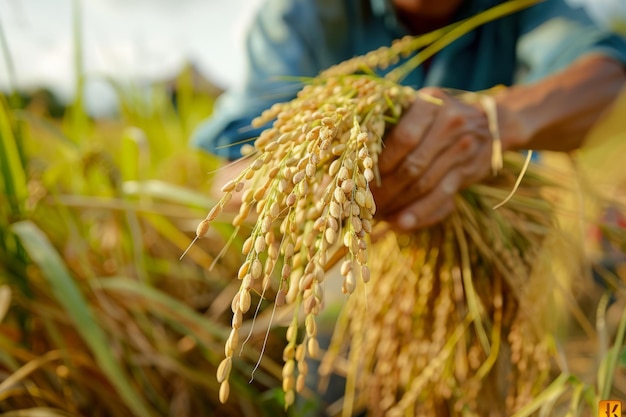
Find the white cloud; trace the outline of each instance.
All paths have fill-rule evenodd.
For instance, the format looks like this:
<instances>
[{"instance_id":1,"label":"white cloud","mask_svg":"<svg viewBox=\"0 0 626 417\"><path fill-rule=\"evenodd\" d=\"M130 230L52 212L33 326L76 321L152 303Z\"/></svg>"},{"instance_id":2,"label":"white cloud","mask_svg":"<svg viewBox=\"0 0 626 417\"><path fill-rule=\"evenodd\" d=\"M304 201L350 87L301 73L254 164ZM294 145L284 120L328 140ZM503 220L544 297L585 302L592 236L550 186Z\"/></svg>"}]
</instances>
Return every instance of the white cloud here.
<instances>
[{"instance_id":1,"label":"white cloud","mask_svg":"<svg viewBox=\"0 0 626 417\"><path fill-rule=\"evenodd\" d=\"M138 82L172 76L187 58L193 60L205 74L223 86L234 85L243 75L243 30L260 0L91 0L82 2L81 22L85 72L91 76L112 76L121 80ZM74 93L74 53L71 0L0 0L0 17L10 49L19 87L47 86L67 97ZM5 66L0 64L0 89L8 89L8 75Z\"/></svg>"}]
</instances>

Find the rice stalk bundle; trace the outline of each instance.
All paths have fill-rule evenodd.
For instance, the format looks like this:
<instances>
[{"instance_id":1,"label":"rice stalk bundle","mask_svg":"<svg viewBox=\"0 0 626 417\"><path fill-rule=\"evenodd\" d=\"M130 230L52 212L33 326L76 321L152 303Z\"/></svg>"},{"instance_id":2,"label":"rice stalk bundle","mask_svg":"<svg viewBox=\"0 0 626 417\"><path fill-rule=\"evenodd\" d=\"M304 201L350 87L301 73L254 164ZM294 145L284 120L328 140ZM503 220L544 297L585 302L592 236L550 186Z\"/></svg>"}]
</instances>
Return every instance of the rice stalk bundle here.
<instances>
[{"instance_id":1,"label":"rice stalk bundle","mask_svg":"<svg viewBox=\"0 0 626 417\"><path fill-rule=\"evenodd\" d=\"M417 96L417 92L382 79L361 75L325 79L323 83L307 85L295 101L275 107L261 117L266 120L276 117L277 121L257 139L251 164L223 188L225 195L198 227L197 236L205 235L211 222L237 191L242 191L242 204L232 223L240 228L254 209L257 218L243 246L245 261L237 273L242 284L232 303L232 329L225 348L225 357L218 371L221 400L226 401L229 392L228 377L233 355L242 338L239 333L245 315L253 309L251 292L259 292L264 299L275 293L275 309L287 304L294 306L293 319L287 331L283 377L287 406L294 401L295 392L303 389L308 367L307 356L317 357L319 350L315 318L324 306L324 282L329 268L339 259L343 293L352 294L360 283L376 279L368 297L351 297L346 310L362 318L372 314L377 300L398 308L417 308L422 316L408 313L403 322L384 308L385 321L368 321L368 334L377 324L386 329L390 323L412 322L404 335L428 347L422 363L432 363L429 357L452 340L468 339L463 351L454 343L447 349L474 359L466 368L477 371L473 378L460 376L478 391L498 351L493 339L506 334L520 342L520 329L504 333L503 326L513 326L512 318L517 316L516 301L528 281L532 261L550 219L545 204L525 210L524 204L513 204L523 197L536 204L540 181L526 181L515 199L496 212L492 208L497 202L495 197L485 200L477 192L468 191L458 199L458 212L443 224L413 236L396 250L384 239L379 243L370 239L375 227L376 204L368 185L377 178L376 163L385 130ZM512 188L522 163L504 166L497 184L482 186L501 198ZM545 370L545 351L537 352L517 352L522 368L537 357ZM416 358L409 352L396 366L422 374L419 367L405 368L401 361ZM450 369L461 365L447 361L455 355L448 354L439 366ZM414 260L409 265L391 260L390 254ZM387 298L377 285L393 289L395 294ZM382 338L400 343L400 336L387 334ZM425 324L436 326L418 331L412 327ZM468 386L448 387L461 390L465 400ZM398 269L412 273L412 279L405 279ZM395 297L408 297L403 303L395 303ZM383 253L386 259L379 259L371 253ZM405 252L423 253L418 258ZM352 327L347 334L360 333ZM405 379L410 381L415 374L409 373ZM469 336L472 325L477 334ZM399 278L404 286L393 284Z\"/></svg>"},{"instance_id":2,"label":"rice stalk bundle","mask_svg":"<svg viewBox=\"0 0 626 417\"><path fill-rule=\"evenodd\" d=\"M551 375L552 340L541 321L546 317L543 305L535 305L533 270L547 233L554 227L549 208L540 194L545 185L539 177L528 180L508 204L494 211L492 207L515 179L510 174L520 165L515 155L507 155L504 172L497 180L458 195L456 212L441 224L410 235L403 235L389 231L382 221L374 227L373 235L380 237L370 245L370 282L348 299L335 328L331 344L320 366L323 387L333 372L346 376L346 389L342 415L352 415L353 410L367 409L370 415L406 416L475 415L509 415L534 399L545 387Z\"/></svg>"},{"instance_id":3,"label":"rice stalk bundle","mask_svg":"<svg viewBox=\"0 0 626 417\"><path fill-rule=\"evenodd\" d=\"M232 222L238 232L252 223L242 249L245 259L237 274L241 286L232 301L232 329L225 346L225 356L217 371L220 401L227 402L230 390L229 379L234 354L248 339L241 332L244 317L256 318L264 299L273 299L272 318L278 309L292 308L283 355L283 387L286 407L294 404L296 394L305 388L309 359L321 356L316 318L324 307L327 271L338 263L344 294L353 294L360 286L371 286L366 295L352 295L345 307L333 344L322 362L321 373L327 375L341 367L339 357L347 355L348 365L342 367L348 379L342 414L351 415L354 406L366 405L374 415L436 415L441 412L478 412L478 398L485 398L484 382L491 378L503 390L509 412L530 400L548 379L549 341L533 317L534 307L524 302L536 254L551 223L550 208L538 192L548 182L529 170L515 197L497 211L492 207L506 198L523 166L517 155L507 155L499 176L458 195L456 213L439 225L412 235L399 235L375 219L376 205L369 184L379 180L378 157L383 147L383 137L415 100L435 100L397 82L399 77L434 51L426 49L381 78L373 70L393 64L425 44L407 37L393 45L335 66L309 81L292 101L273 105L252 122L257 128L272 123L255 141L253 149L246 154L250 164L222 188L223 196L198 226L195 238L202 238L233 197L240 192L241 204ZM511 365L495 372L506 343ZM253 307L253 293L260 293L261 300ZM463 23L452 26L448 34L461 27ZM460 99L475 100L477 96L466 95ZM534 2L518 1L519 8ZM445 39L446 33L427 42Z\"/></svg>"}]
</instances>

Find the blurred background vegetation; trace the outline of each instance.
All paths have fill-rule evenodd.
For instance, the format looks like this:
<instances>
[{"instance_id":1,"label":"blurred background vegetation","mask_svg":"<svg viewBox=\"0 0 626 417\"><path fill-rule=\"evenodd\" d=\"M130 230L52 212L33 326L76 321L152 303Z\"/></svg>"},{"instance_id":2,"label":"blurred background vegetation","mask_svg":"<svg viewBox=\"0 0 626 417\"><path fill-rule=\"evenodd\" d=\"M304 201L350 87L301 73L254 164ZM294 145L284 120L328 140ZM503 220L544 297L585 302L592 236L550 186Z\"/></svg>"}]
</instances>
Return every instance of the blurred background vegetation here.
<instances>
[{"instance_id":1,"label":"blurred background vegetation","mask_svg":"<svg viewBox=\"0 0 626 417\"><path fill-rule=\"evenodd\" d=\"M19 415L16 410L38 411L38 415L142 416L165 415L275 415L281 408L274 388L281 369L267 357L253 384L248 384L251 365L256 359L253 346L237 364L240 377L234 381L236 400L220 408L217 404L216 366L222 359L224 342L230 328L230 288L227 282L238 264L237 250L209 272L209 267L231 230L227 223L193 247L182 261L178 259L194 234L196 223L211 206L209 174L217 165L209 155L188 149L186 139L196 123L210 114L214 96L197 91L190 66L172 82L152 86L149 96L118 87L121 116L113 120L95 120L86 115L79 99L66 108L51 100L45 91L26 98L16 93L0 96L0 121L2 188L0 210L0 410L7 415Z\"/></svg>"},{"instance_id":2,"label":"blurred background vegetation","mask_svg":"<svg viewBox=\"0 0 626 417\"><path fill-rule=\"evenodd\" d=\"M261 344L253 338L234 366L232 401L219 406L215 374L230 330L230 301L236 289L229 282L240 261L236 248L213 267L209 268L233 230L228 223L218 224L207 237L192 247L183 260L179 259L194 235L198 220L204 217L213 203L209 196L211 174L218 162L208 154L188 148L187 140L197 123L209 116L220 89L202 77L192 63L185 66L177 76L141 87L108 80L116 92L118 116L98 120L87 113L83 99L85 79L81 61L76 59L76 99L67 105L46 89L24 92L13 88L0 96L0 383L0 413L4 416L30 415L47 416L261 416L281 414L280 367L273 360L271 351L266 355L253 383L249 383L252 366L257 361ZM2 60L11 73L15 71L3 37ZM76 32L75 55L80 58L80 32Z\"/></svg>"}]
</instances>

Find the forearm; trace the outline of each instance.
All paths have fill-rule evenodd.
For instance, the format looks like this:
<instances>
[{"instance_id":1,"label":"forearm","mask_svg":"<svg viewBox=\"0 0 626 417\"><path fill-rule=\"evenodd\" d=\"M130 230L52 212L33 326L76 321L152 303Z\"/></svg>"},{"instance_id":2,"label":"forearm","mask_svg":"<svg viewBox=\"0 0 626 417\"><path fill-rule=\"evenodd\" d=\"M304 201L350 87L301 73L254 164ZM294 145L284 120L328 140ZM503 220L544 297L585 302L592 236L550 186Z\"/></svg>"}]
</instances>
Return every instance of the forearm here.
<instances>
[{"instance_id":1,"label":"forearm","mask_svg":"<svg viewBox=\"0 0 626 417\"><path fill-rule=\"evenodd\" d=\"M565 70L534 84L515 86L507 89L496 95L496 101L503 114L501 130L504 150L536 149L540 150L571 151L581 146L589 130L614 100L626 83L626 72L622 63L599 54L582 58Z\"/></svg>"}]
</instances>

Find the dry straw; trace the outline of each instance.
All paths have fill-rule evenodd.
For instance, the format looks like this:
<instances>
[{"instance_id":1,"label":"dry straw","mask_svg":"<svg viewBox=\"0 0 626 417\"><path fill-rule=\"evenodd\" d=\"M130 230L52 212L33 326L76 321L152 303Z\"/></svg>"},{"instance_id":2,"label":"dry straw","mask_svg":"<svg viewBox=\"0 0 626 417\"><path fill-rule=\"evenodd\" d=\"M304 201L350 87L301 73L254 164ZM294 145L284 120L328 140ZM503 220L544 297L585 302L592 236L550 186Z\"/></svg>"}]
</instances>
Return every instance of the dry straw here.
<instances>
[{"instance_id":1,"label":"dry straw","mask_svg":"<svg viewBox=\"0 0 626 417\"><path fill-rule=\"evenodd\" d=\"M376 205L369 184L379 180L377 165L385 133L415 100L432 100L397 82L402 75L462 33L486 21L484 15L419 38L405 38L390 46L332 67L305 85L294 100L274 105L252 122L257 128L272 123L256 140L247 167L223 187L223 197L197 228L197 239L202 237L236 192L241 194L241 204L232 224L242 231L254 217L242 249L244 260L237 274L241 286L232 301L232 329L225 346L225 357L217 371L220 401L227 402L233 357L247 335L241 334L244 317L258 314L263 299L272 299L271 316L279 309L293 308L284 350L283 385L286 407L294 403L296 393L304 389L309 359L321 356L316 318L325 306L325 280L329 269L337 262L343 292L350 295L366 284L371 289L349 297L330 347L322 361L321 374L342 373L347 377L346 395L341 404L343 415L351 415L355 409L366 408L374 415L439 415L443 412L481 414L481 403L507 414L530 401L548 380L548 338L533 318L538 310L526 300L533 262L551 222L550 209L538 192L548 183L529 170L513 196L508 196L523 165L518 155L505 155L504 161L493 159L498 176L457 196L457 211L442 224L409 236L398 235L375 221ZM513 1L488 14L492 19L530 5L535 1ZM425 48L382 78L372 70L397 63L421 48ZM494 136L494 153L500 156L498 138ZM253 306L253 293L261 294L258 306ZM496 211L492 207L506 199L507 203Z\"/></svg>"}]
</instances>

